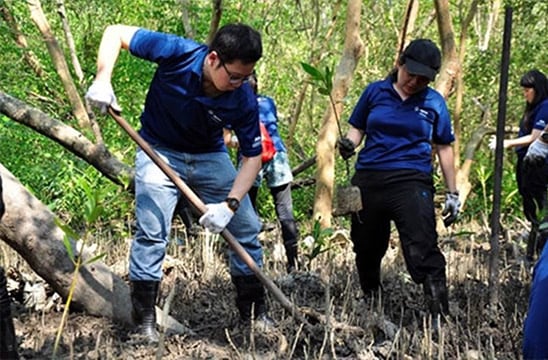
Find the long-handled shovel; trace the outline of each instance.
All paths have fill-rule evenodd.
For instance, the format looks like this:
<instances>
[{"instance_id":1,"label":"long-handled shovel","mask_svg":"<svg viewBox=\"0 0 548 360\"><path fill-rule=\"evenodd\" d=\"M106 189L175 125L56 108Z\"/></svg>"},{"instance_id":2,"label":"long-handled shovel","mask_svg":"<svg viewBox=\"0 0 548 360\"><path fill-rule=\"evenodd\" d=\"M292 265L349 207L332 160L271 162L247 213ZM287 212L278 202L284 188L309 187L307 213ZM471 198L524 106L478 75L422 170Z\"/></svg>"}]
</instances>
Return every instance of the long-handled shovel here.
<instances>
[{"instance_id":1,"label":"long-handled shovel","mask_svg":"<svg viewBox=\"0 0 548 360\"><path fill-rule=\"evenodd\" d=\"M184 182L163 159L161 159L145 140L135 131L123 117L109 106L108 112L113 118L141 148L150 158L165 174L199 212L201 215L207 211L205 204L201 200ZM226 240L231 248L246 264L274 297L282 306L298 320L308 325L307 320L303 317L299 310L283 293L270 278L266 276L251 257L229 231L225 228L221 233L222 237Z\"/></svg>"}]
</instances>

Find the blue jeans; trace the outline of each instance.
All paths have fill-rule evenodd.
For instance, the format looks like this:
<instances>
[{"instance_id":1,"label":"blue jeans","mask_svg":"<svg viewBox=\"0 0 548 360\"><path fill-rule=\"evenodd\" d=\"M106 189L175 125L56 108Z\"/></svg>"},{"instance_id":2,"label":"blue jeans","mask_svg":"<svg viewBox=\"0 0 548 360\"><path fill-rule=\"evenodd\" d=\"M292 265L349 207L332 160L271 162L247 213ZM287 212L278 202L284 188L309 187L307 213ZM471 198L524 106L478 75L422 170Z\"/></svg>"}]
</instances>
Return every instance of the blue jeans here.
<instances>
[{"instance_id":1,"label":"blue jeans","mask_svg":"<svg viewBox=\"0 0 548 360\"><path fill-rule=\"evenodd\" d=\"M160 281L162 276L162 264L169 238L174 210L177 203L182 194L161 170L153 162L144 151L138 149L135 162L136 232L130 251L129 268L129 277L131 281ZM155 148L156 152L206 204L222 202L229 193L236 175L236 171L227 153L223 152L195 154L177 152L166 148ZM261 268L263 252L257 237L261 227L260 222L247 195L242 200L240 206L227 228ZM244 276L253 274L252 270L231 250L229 250L230 272L232 276Z\"/></svg>"}]
</instances>

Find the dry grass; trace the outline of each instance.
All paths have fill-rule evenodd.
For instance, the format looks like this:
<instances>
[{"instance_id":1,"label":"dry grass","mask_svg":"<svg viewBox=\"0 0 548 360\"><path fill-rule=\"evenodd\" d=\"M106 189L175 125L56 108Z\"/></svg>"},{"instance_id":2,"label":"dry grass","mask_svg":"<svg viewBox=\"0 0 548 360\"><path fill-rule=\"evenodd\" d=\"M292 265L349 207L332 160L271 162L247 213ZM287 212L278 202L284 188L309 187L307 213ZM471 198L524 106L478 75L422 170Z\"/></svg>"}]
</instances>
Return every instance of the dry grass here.
<instances>
[{"instance_id":1,"label":"dry grass","mask_svg":"<svg viewBox=\"0 0 548 360\"><path fill-rule=\"evenodd\" d=\"M278 304L269 299L272 317L279 323L276 330L265 333L259 329L240 327L234 303L234 292L226 265L226 248L222 240L201 235L182 246L173 241L169 248L159 305L164 306L170 291L174 294L169 313L194 331L195 335L166 335L161 346L151 347L135 341L124 330L106 320L75 313L71 314L63 338L62 357L69 359L322 359L514 359L520 358L522 325L527 306L531 268L521 261L524 246L516 232L509 231L501 244L500 273L500 302L494 307L489 306L488 283L488 231L477 224L459 225L469 232L457 236L449 233L442 234L440 242L447 259L451 317L438 335L431 332L424 309L422 288L411 281L405 269L396 236L383 262L383 296L366 303L361 299L351 245L342 230L332 242L332 250L305 264L300 272L286 275L280 236L277 230L262 234L265 248L265 271L297 306L311 308L327 316L328 321L307 328L298 323ZM16 330L22 359L51 358L55 330L61 318L62 302L57 300L39 310L34 306L25 306L18 297L14 306ZM120 276L126 276L128 241L107 233L97 235L100 253L108 247L107 261ZM31 276L25 263L3 244L0 263L11 269L12 279L18 276L28 285L39 280ZM174 237L180 236L180 228L176 227Z\"/></svg>"}]
</instances>

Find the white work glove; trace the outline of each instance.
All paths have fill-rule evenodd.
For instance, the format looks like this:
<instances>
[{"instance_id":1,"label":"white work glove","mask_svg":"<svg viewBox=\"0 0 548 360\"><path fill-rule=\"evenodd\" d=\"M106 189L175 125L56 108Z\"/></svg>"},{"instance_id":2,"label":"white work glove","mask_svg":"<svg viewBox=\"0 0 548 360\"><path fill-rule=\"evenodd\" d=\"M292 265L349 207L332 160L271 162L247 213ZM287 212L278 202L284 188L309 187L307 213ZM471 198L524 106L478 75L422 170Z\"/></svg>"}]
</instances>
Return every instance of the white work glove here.
<instances>
[{"instance_id":1,"label":"white work glove","mask_svg":"<svg viewBox=\"0 0 548 360\"><path fill-rule=\"evenodd\" d=\"M457 218L460 208L461 204L459 199L459 195L458 190L454 192L447 192L445 196L445 204L442 213L444 224L447 227L451 225Z\"/></svg>"},{"instance_id":2,"label":"white work glove","mask_svg":"<svg viewBox=\"0 0 548 360\"><path fill-rule=\"evenodd\" d=\"M239 147L239 141L237 136L236 135L232 135L230 141L230 147L235 148Z\"/></svg>"},{"instance_id":3,"label":"white work glove","mask_svg":"<svg viewBox=\"0 0 548 360\"><path fill-rule=\"evenodd\" d=\"M491 151L495 151L496 147L496 145L497 139L495 135L492 135L490 138L488 145L488 146Z\"/></svg>"},{"instance_id":4,"label":"white work glove","mask_svg":"<svg viewBox=\"0 0 548 360\"><path fill-rule=\"evenodd\" d=\"M226 202L224 202L213 204L206 204L207 211L199 218L199 223L211 232L216 234L221 232L227 225L233 217L234 213L228 206L228 205Z\"/></svg>"},{"instance_id":5,"label":"white work glove","mask_svg":"<svg viewBox=\"0 0 548 360\"><path fill-rule=\"evenodd\" d=\"M86 93L85 97L91 105L99 109L102 114L106 114L108 107L112 107L116 112L121 112L121 109L117 102L116 95L115 97L114 91L110 82L94 81Z\"/></svg>"},{"instance_id":6,"label":"white work glove","mask_svg":"<svg viewBox=\"0 0 548 360\"><path fill-rule=\"evenodd\" d=\"M548 144L543 142L539 137L529 145L529 146L526 154L523 161L525 171L526 170L532 170L541 167L545 162L548 155Z\"/></svg>"}]
</instances>

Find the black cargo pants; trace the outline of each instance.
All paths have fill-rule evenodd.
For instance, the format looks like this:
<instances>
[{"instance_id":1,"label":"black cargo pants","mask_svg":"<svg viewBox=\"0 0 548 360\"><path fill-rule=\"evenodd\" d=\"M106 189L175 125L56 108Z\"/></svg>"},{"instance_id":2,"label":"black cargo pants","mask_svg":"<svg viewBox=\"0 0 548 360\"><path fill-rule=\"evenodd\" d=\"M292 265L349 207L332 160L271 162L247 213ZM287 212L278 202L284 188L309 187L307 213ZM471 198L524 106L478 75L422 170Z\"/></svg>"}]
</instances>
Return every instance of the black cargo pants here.
<instances>
[{"instance_id":1,"label":"black cargo pants","mask_svg":"<svg viewBox=\"0 0 548 360\"><path fill-rule=\"evenodd\" d=\"M416 171L404 170L395 171L358 171L352 180L353 184L359 186L361 192L363 207L361 211L352 215L351 235L361 286L364 291L377 289L380 284L380 271L381 261L388 247L390 236L390 221L395 222L407 268L414 282L423 283L426 276L430 275L431 279L445 282L445 259L437 244L437 237L433 196L434 190L431 175Z\"/></svg>"}]
</instances>

